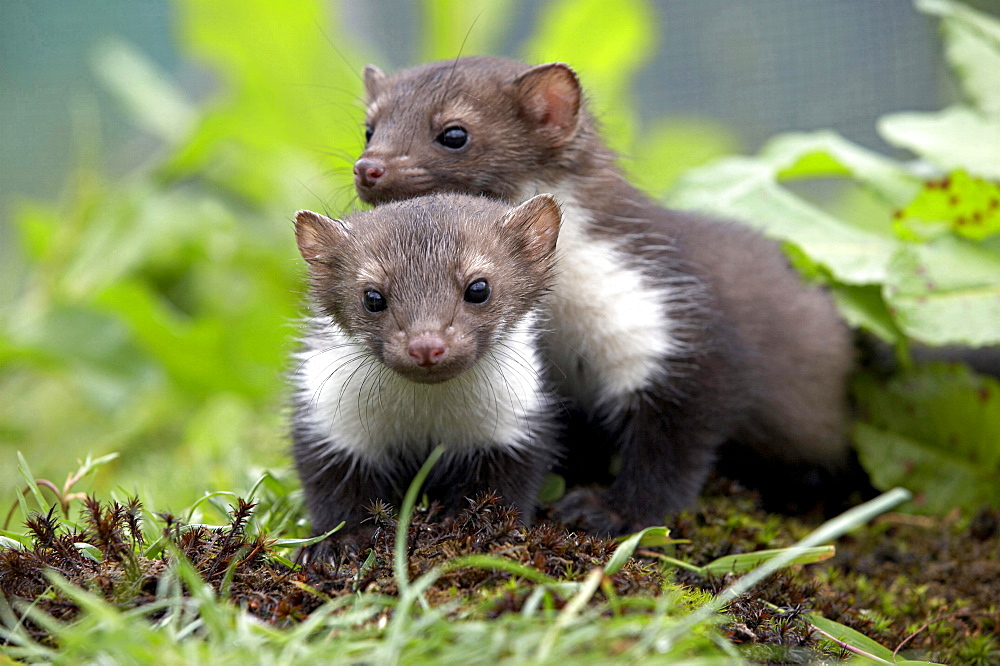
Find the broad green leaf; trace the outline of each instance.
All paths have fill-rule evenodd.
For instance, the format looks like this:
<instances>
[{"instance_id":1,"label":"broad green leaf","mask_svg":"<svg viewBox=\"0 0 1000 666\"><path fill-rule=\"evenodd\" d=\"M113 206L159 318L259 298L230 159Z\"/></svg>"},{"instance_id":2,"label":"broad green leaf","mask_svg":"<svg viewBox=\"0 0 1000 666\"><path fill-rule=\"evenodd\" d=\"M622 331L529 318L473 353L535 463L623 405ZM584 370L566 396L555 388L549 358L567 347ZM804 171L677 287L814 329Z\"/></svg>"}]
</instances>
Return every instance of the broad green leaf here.
<instances>
[{"instance_id":1,"label":"broad green leaf","mask_svg":"<svg viewBox=\"0 0 1000 666\"><path fill-rule=\"evenodd\" d=\"M972 509L985 503L1000 507L1000 406L1000 384L993 378L977 376L963 365L929 365L883 383L864 374L856 380L855 393L861 406L860 421L855 425L853 436L862 462L877 488L886 488L899 485L914 491L916 507L931 512L942 512L956 506Z\"/></svg>"},{"instance_id":2,"label":"broad green leaf","mask_svg":"<svg viewBox=\"0 0 1000 666\"><path fill-rule=\"evenodd\" d=\"M902 334L895 322L883 297L881 287L876 285L855 286L835 284L830 286L830 292L836 303L839 311L849 325L869 332L889 343L897 343L901 338Z\"/></svg>"},{"instance_id":3,"label":"broad green leaf","mask_svg":"<svg viewBox=\"0 0 1000 666\"><path fill-rule=\"evenodd\" d=\"M976 176L1000 181L1000 116L989 117L967 107L954 106L937 113L897 113L879 118L878 129L883 138L893 145L907 149L926 159L944 171L965 170Z\"/></svg>"},{"instance_id":4,"label":"broad green leaf","mask_svg":"<svg viewBox=\"0 0 1000 666\"><path fill-rule=\"evenodd\" d=\"M1000 112L1000 20L961 3L948 0L916 0L918 10L942 17L941 26L944 35L945 55L956 73L966 95L980 110L993 113Z\"/></svg>"},{"instance_id":5,"label":"broad green leaf","mask_svg":"<svg viewBox=\"0 0 1000 666\"><path fill-rule=\"evenodd\" d=\"M898 163L849 141L832 131L821 131L810 133L794 133L782 134L769 141L761 150L758 156L777 170L777 179L783 181L807 178L850 177L876 192L884 200L893 206L899 206L908 201L915 195L919 187L919 181Z\"/></svg>"},{"instance_id":6,"label":"broad green leaf","mask_svg":"<svg viewBox=\"0 0 1000 666\"><path fill-rule=\"evenodd\" d=\"M753 158L734 157L721 160L686 175L668 198L668 203L676 208L699 210L741 220L759 229L769 236L793 243L815 262L822 265L838 280L848 284L880 283L886 279L887 266L898 245L896 240L853 227L829 215L781 187L776 180L775 167Z\"/></svg>"},{"instance_id":7,"label":"broad green leaf","mask_svg":"<svg viewBox=\"0 0 1000 666\"><path fill-rule=\"evenodd\" d=\"M897 235L907 240L917 240L936 237L948 232L975 240L980 240L1000 232L1000 184L971 176L963 171L956 171L944 179L927 182L916 198L896 213L894 224Z\"/></svg>"},{"instance_id":8,"label":"broad green leaf","mask_svg":"<svg viewBox=\"0 0 1000 666\"><path fill-rule=\"evenodd\" d=\"M932 345L961 344L980 346L1000 343L1000 244L984 245L949 237L942 237L932 243L906 246L894 257L885 281L884 296L901 329L914 339Z\"/></svg>"}]
</instances>

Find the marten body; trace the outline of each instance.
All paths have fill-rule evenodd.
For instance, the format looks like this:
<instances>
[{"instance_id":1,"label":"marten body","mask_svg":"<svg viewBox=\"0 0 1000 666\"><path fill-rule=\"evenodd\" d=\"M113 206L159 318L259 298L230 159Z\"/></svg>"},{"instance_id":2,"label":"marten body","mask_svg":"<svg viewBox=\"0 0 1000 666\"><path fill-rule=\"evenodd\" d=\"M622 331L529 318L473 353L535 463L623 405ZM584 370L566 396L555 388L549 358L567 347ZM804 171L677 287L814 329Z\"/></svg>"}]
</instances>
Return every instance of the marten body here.
<instances>
[{"instance_id":1,"label":"marten body","mask_svg":"<svg viewBox=\"0 0 1000 666\"><path fill-rule=\"evenodd\" d=\"M557 455L552 424L558 411L542 381L543 367L538 349L539 305L550 286L552 256L559 228L559 209L550 197L538 197L516 208L475 196L437 195L383 206L339 221L301 210L296 217L296 233L301 254L310 266L312 313L292 377L294 387L293 448L315 534L321 534L346 520L344 529L312 550L310 557L327 557L337 545L355 548L364 544L371 529L364 521L367 509L376 499L398 504L416 470L435 446L444 445L445 455L432 472L426 489L450 513L464 507L464 499L489 490L520 509L523 520L531 522L541 481Z\"/></svg>"},{"instance_id":2,"label":"marten body","mask_svg":"<svg viewBox=\"0 0 1000 666\"><path fill-rule=\"evenodd\" d=\"M621 467L608 489L577 488L556 505L559 517L593 531L616 534L662 522L666 514L691 505L702 487L720 444L733 441L776 459L838 466L845 456L846 378L853 360L849 334L826 293L803 284L774 242L743 226L659 207L628 183L615 164L615 155L600 141L573 70L559 63L533 67L498 58L467 58L421 66L388 77L371 65L366 70L368 144L355 166L355 183L362 200L378 204L440 191L482 194L517 204L541 192L552 192L563 211L555 279L546 306L550 320L542 340L548 378L582 423L565 442L568 467L582 482L595 469L594 452L618 453Z\"/></svg>"}]
</instances>

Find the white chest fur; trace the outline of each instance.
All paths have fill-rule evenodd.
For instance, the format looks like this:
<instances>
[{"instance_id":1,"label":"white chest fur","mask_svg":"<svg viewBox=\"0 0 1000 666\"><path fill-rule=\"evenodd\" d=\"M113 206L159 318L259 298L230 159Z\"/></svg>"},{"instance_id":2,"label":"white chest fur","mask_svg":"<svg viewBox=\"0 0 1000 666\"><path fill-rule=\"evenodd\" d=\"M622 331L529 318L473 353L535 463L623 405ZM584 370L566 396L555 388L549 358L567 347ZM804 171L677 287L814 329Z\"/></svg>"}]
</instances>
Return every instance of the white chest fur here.
<instances>
[{"instance_id":1,"label":"white chest fur","mask_svg":"<svg viewBox=\"0 0 1000 666\"><path fill-rule=\"evenodd\" d=\"M553 378L562 392L588 404L614 410L622 407L632 394L645 388L665 370L664 359L678 348L672 337L667 305L671 300L668 286L656 284L653 277L645 274L614 240L595 236L587 230L591 221L589 212L579 205L569 188L562 186L550 190L561 204L563 219L557 246L556 282L548 302L551 319L545 339L546 354L555 368ZM533 187L525 195L546 191L544 187Z\"/></svg>"},{"instance_id":2,"label":"white chest fur","mask_svg":"<svg viewBox=\"0 0 1000 666\"><path fill-rule=\"evenodd\" d=\"M538 415L553 410L542 390L540 374L542 364L537 349L534 318L531 314L504 334L475 366L452 380L437 384L421 384L407 380L382 365L363 345L351 339L327 318L318 320L315 333L307 339L306 349L298 355L299 365L293 375L301 403L309 406L306 417L320 440L315 451L318 460L335 453L348 453L370 462L385 462L402 453L423 453L442 443L452 456L490 448L518 449L531 444Z\"/></svg>"}]
</instances>

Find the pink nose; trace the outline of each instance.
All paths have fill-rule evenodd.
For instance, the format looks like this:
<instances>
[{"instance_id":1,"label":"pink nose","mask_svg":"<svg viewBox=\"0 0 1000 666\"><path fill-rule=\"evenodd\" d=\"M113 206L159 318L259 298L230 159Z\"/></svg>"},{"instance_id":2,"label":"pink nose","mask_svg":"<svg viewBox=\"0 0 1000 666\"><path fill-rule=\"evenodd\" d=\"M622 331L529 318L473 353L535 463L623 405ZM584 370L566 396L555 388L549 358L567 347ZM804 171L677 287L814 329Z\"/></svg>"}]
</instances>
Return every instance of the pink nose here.
<instances>
[{"instance_id":1,"label":"pink nose","mask_svg":"<svg viewBox=\"0 0 1000 666\"><path fill-rule=\"evenodd\" d=\"M383 161L376 158L370 158L362 157L354 164L354 175L358 183L366 187L373 187L377 182L386 172L386 167Z\"/></svg>"},{"instance_id":2,"label":"pink nose","mask_svg":"<svg viewBox=\"0 0 1000 666\"><path fill-rule=\"evenodd\" d=\"M431 335L425 335L410 341L407 350L408 355L414 360L415 364L421 367L431 367L439 363L444 356L447 350L447 346L444 340L439 337Z\"/></svg>"}]
</instances>

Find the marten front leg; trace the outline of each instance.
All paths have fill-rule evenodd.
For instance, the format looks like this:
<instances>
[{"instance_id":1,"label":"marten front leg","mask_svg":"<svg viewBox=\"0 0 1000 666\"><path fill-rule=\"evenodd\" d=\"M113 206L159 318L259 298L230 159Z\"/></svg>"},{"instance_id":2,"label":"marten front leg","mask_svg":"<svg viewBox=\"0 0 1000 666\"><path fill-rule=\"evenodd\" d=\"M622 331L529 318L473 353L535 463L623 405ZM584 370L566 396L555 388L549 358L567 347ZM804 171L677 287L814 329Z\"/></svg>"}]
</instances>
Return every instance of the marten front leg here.
<instances>
[{"instance_id":1,"label":"marten front leg","mask_svg":"<svg viewBox=\"0 0 1000 666\"><path fill-rule=\"evenodd\" d=\"M540 489L546 473L551 469L556 455L554 447L534 442L531 447L491 448L477 452L442 468L439 474L432 474L431 496L439 499L447 513L453 513L468 506L468 501L488 491L496 492L501 504L517 507L522 522L528 526L533 522Z\"/></svg>"},{"instance_id":2,"label":"marten front leg","mask_svg":"<svg viewBox=\"0 0 1000 666\"><path fill-rule=\"evenodd\" d=\"M619 414L606 420L614 447L620 455L620 471L607 489L579 488L568 493L556 506L556 517L567 523L595 533L619 535L662 524L667 517L694 504L712 468L718 448L733 435L739 416L746 408L741 397L745 395L731 359L718 355L708 355L698 358L697 371L668 387L664 384L634 395Z\"/></svg>"}]
</instances>

